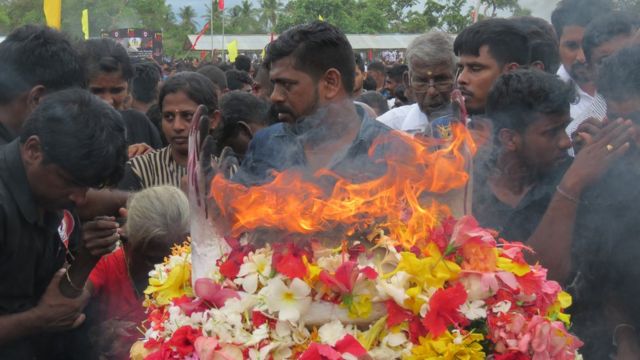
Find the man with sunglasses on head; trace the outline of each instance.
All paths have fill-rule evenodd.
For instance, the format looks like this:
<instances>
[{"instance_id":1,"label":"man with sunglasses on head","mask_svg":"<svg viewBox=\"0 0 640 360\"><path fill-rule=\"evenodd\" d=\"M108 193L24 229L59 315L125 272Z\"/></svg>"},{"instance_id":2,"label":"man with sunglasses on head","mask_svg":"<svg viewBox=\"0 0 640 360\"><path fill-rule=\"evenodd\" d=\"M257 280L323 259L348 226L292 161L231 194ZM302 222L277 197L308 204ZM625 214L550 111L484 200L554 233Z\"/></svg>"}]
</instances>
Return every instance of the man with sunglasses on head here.
<instances>
[{"instance_id":1,"label":"man with sunglasses on head","mask_svg":"<svg viewBox=\"0 0 640 360\"><path fill-rule=\"evenodd\" d=\"M376 119L394 129L414 133L429 133L429 120L434 119L450 111L450 94L453 89L456 58L453 53L453 45L449 34L433 31L415 38L407 49L406 57L409 71L404 76L405 85L411 88L416 98L416 103L393 109Z\"/></svg>"}]
</instances>

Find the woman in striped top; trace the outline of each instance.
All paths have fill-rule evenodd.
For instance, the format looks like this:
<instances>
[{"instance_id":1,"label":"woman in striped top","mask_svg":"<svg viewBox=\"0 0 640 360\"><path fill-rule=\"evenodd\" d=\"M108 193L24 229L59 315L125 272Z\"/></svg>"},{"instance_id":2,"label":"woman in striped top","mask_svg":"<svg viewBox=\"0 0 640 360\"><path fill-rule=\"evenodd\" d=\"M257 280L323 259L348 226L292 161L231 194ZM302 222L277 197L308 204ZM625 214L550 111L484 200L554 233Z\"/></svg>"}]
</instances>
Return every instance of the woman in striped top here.
<instances>
[{"instance_id":1,"label":"woman in striped top","mask_svg":"<svg viewBox=\"0 0 640 360\"><path fill-rule=\"evenodd\" d=\"M162 130L169 145L161 150L131 159L127 165L123 180L119 183L119 188L133 191L154 186L165 185L171 185L179 187L182 177L186 175L186 170L188 151L188 133L192 118L198 106L202 104L207 107L210 119L217 123L219 120L218 101L214 85L209 79L202 75L194 72L182 72L171 77L164 84L159 95L159 103L162 116Z\"/></svg>"}]
</instances>

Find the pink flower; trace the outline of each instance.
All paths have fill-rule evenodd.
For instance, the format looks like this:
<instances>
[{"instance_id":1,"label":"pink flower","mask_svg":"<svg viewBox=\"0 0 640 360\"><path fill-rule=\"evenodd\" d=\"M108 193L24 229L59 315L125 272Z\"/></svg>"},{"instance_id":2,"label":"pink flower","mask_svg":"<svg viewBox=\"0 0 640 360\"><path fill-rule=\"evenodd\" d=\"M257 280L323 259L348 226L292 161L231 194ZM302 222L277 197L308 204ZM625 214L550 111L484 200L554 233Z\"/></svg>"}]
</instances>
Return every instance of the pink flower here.
<instances>
[{"instance_id":1,"label":"pink flower","mask_svg":"<svg viewBox=\"0 0 640 360\"><path fill-rule=\"evenodd\" d=\"M227 289L220 285L207 278L202 278L197 280L196 279L195 287L194 291L197 296L207 301L216 307L219 308L223 307L226 301L231 298L241 298L235 290Z\"/></svg>"},{"instance_id":2,"label":"pink flower","mask_svg":"<svg viewBox=\"0 0 640 360\"><path fill-rule=\"evenodd\" d=\"M475 218L471 216L464 216L458 220L458 221L455 225L451 238L451 242L456 248L464 245L468 242L477 242L481 244L485 244L490 246L495 247L496 243L495 239L492 233L488 230L480 227L479 224Z\"/></svg>"},{"instance_id":3,"label":"pink flower","mask_svg":"<svg viewBox=\"0 0 640 360\"><path fill-rule=\"evenodd\" d=\"M530 346L533 354L532 360L571 360L575 359L575 351L584 344L574 336L568 333L562 323L557 321L551 321L540 316L534 316L528 324L527 331L531 338Z\"/></svg>"}]
</instances>

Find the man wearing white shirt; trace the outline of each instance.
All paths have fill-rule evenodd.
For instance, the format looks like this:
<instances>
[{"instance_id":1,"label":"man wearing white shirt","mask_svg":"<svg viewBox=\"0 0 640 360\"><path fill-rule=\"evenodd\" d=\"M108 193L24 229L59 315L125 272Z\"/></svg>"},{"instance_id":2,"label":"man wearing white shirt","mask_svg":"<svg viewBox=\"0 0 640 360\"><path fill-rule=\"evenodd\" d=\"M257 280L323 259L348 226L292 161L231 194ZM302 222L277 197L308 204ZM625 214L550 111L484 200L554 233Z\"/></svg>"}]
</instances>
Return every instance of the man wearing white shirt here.
<instances>
[{"instance_id":1,"label":"man wearing white shirt","mask_svg":"<svg viewBox=\"0 0 640 360\"><path fill-rule=\"evenodd\" d=\"M603 98L597 93L592 74L587 64L587 60L582 47L585 29L590 22L599 15L606 14L612 10L610 2L605 0L562 0L552 14L551 19L559 39L559 48L562 65L558 71L557 75L566 82L571 81L575 83L578 99L575 103L571 104L570 115L573 120L567 128L567 132L570 136L584 120L591 117L601 120L606 114L606 105Z\"/></svg>"},{"instance_id":2,"label":"man wearing white shirt","mask_svg":"<svg viewBox=\"0 0 640 360\"><path fill-rule=\"evenodd\" d=\"M457 60L453 52L453 46L451 37L445 33L433 31L415 38L407 49L406 55L409 71L404 80L406 86L411 88L416 98L416 103L393 109L378 118L377 120L394 129L414 133L422 133L429 132L429 118L446 111L450 103L450 94L453 88L455 68Z\"/></svg>"}]
</instances>

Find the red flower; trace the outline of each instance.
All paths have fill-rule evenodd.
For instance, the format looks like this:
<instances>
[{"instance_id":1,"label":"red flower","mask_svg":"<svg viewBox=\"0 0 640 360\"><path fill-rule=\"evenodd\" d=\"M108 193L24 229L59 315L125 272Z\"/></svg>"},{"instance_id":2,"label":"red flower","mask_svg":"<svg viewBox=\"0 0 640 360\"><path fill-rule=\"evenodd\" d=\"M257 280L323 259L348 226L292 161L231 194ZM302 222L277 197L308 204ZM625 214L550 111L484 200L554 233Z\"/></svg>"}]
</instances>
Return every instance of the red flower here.
<instances>
[{"instance_id":1,"label":"red flower","mask_svg":"<svg viewBox=\"0 0 640 360\"><path fill-rule=\"evenodd\" d=\"M310 251L304 248L296 246L293 242L288 242L285 244L273 244L274 250L272 258L272 263L278 273L282 274L291 279L298 278L304 278L307 274L307 269L303 261L303 256L305 256L309 262L313 259Z\"/></svg>"},{"instance_id":2,"label":"red flower","mask_svg":"<svg viewBox=\"0 0 640 360\"><path fill-rule=\"evenodd\" d=\"M184 311L187 316L191 316L195 312L201 312L207 310L208 308L202 299L194 299L184 295L180 297L172 300L173 305L180 307Z\"/></svg>"},{"instance_id":3,"label":"red flower","mask_svg":"<svg viewBox=\"0 0 640 360\"><path fill-rule=\"evenodd\" d=\"M339 360L343 358L343 354L349 354L356 357L366 356L367 352L366 349L351 335L347 334L332 347L326 344L311 343L305 352L300 355L299 360Z\"/></svg>"},{"instance_id":4,"label":"red flower","mask_svg":"<svg viewBox=\"0 0 640 360\"><path fill-rule=\"evenodd\" d=\"M173 335L166 343L166 345L171 346L177 353L183 357L187 355L191 354L195 351L194 345L196 338L202 335L201 331L193 328L189 326L182 326L175 331Z\"/></svg>"},{"instance_id":5,"label":"red flower","mask_svg":"<svg viewBox=\"0 0 640 360\"><path fill-rule=\"evenodd\" d=\"M348 294L352 292L354 286L360 271L358 270L356 261L348 261L341 264L336 271L334 275L332 275L324 269L319 275L319 279L332 290L342 294Z\"/></svg>"},{"instance_id":6,"label":"red flower","mask_svg":"<svg viewBox=\"0 0 640 360\"><path fill-rule=\"evenodd\" d=\"M233 280L236 278L244 259L250 252L254 250L251 246L247 245L248 246L240 246L232 250L229 255L225 261L218 261L218 264L220 272L225 278Z\"/></svg>"},{"instance_id":7,"label":"red flower","mask_svg":"<svg viewBox=\"0 0 640 360\"><path fill-rule=\"evenodd\" d=\"M399 306L394 300L389 300L385 303L387 311L387 329L400 324L413 318L414 316L410 311L403 308Z\"/></svg>"},{"instance_id":8,"label":"red flower","mask_svg":"<svg viewBox=\"0 0 640 360\"><path fill-rule=\"evenodd\" d=\"M530 356L527 355L520 352L514 351L504 354L494 354L494 359L497 360L531 360Z\"/></svg>"},{"instance_id":9,"label":"red flower","mask_svg":"<svg viewBox=\"0 0 640 360\"><path fill-rule=\"evenodd\" d=\"M262 313L262 312L253 310L255 311L252 311L252 316L251 318L254 328L257 328L266 323L268 324L268 327L272 329L275 328L276 322L276 320L269 317Z\"/></svg>"},{"instance_id":10,"label":"red flower","mask_svg":"<svg viewBox=\"0 0 640 360\"><path fill-rule=\"evenodd\" d=\"M449 243L454 227L456 223L456 219L450 216L441 221L440 226L432 230L428 237L428 241L433 241L438 247L441 252L444 253Z\"/></svg>"},{"instance_id":11,"label":"red flower","mask_svg":"<svg viewBox=\"0 0 640 360\"><path fill-rule=\"evenodd\" d=\"M461 283L458 283L452 287L445 289L439 289L431 298L429 302L429 310L423 321L425 326L433 336L434 338L438 337L444 333L449 325L456 325L465 324L469 321L459 312L459 307L466 302L467 296L466 291Z\"/></svg>"}]
</instances>

